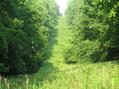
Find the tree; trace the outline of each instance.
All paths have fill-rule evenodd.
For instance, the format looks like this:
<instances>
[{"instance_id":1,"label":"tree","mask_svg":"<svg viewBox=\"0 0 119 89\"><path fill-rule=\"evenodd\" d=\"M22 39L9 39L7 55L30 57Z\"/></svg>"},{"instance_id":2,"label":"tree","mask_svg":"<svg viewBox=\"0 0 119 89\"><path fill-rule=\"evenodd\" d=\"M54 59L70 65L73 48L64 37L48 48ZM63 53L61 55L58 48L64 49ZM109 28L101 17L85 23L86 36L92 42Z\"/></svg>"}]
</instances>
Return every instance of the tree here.
<instances>
[{"instance_id":1,"label":"tree","mask_svg":"<svg viewBox=\"0 0 119 89\"><path fill-rule=\"evenodd\" d=\"M55 4L54 0L49 0L51 1L47 2L44 0L11 0L13 1L7 0L2 0L4 1L0 1L0 44L0 74L14 74L26 72L30 72L29 73L37 71L38 68L47 57L47 52L46 50L49 44L49 41L50 33L52 30L56 30L54 26L55 26L54 23L56 24L57 23L58 13L57 5ZM50 5L51 3L52 5L52 6Z\"/></svg>"},{"instance_id":2,"label":"tree","mask_svg":"<svg viewBox=\"0 0 119 89\"><path fill-rule=\"evenodd\" d=\"M74 62L85 61L90 60L94 62L99 61L113 60L116 58L117 60L119 56L118 55L119 50L118 49L118 35L115 34L118 34L118 18L119 12L118 14L119 8L119 1L115 0L116 1L108 0L70 0L69 6L67 12L67 20L70 27L74 33L74 38L72 42L72 46L66 53L66 61L69 62L76 61Z\"/></svg>"}]
</instances>

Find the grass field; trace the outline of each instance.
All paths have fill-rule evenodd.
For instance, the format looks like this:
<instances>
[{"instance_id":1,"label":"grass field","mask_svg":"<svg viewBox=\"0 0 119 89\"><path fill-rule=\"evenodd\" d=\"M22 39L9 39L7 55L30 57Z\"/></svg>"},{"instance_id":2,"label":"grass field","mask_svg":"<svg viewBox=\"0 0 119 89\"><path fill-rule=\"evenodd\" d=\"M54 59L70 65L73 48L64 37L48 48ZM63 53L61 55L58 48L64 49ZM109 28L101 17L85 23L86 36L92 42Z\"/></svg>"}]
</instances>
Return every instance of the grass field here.
<instances>
[{"instance_id":1,"label":"grass field","mask_svg":"<svg viewBox=\"0 0 119 89\"><path fill-rule=\"evenodd\" d=\"M108 62L91 64L73 64L69 65L64 62L64 53L66 49L70 46L70 39L72 39L72 32L69 30L65 20L65 17L63 17L59 19L59 25L57 26L58 30L55 44L53 44L54 46L53 45L52 55L49 60L47 60L39 70L37 73L29 75L19 75L14 77L10 77L2 79L2 81L0 78L0 89L119 89L119 65L113 62Z\"/></svg>"}]
</instances>

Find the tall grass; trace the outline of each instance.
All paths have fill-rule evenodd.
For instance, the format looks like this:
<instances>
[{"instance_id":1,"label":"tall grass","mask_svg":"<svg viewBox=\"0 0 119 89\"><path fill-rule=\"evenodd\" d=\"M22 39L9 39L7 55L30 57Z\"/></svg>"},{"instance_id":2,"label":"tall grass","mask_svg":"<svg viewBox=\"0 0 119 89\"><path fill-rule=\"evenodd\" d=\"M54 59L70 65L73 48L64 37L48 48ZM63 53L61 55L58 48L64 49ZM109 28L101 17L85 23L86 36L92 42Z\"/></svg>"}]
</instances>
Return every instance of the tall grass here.
<instances>
[{"instance_id":1,"label":"tall grass","mask_svg":"<svg viewBox=\"0 0 119 89\"><path fill-rule=\"evenodd\" d=\"M26 76L17 76L17 77L13 79L14 78L7 78L6 80L4 77L2 81L1 79L0 88L1 89L119 89L119 65L116 65L112 63L98 63L94 64L84 64L70 65L69 69L63 69L55 71L48 76L45 80L39 80L40 74L40 72L34 75L30 75L30 77Z\"/></svg>"}]
</instances>

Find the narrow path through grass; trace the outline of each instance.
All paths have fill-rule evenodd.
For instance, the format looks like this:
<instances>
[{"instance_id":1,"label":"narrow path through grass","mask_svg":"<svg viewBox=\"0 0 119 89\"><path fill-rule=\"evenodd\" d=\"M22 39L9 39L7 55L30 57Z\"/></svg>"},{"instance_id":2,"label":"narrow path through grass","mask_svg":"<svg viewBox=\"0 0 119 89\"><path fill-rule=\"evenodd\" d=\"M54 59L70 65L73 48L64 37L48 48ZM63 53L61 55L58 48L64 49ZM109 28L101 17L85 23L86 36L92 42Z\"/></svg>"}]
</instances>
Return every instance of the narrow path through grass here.
<instances>
[{"instance_id":1,"label":"narrow path through grass","mask_svg":"<svg viewBox=\"0 0 119 89\"><path fill-rule=\"evenodd\" d=\"M70 45L71 44L69 40L72 39L72 34L70 30L69 30L66 22L65 17L63 17L59 19L59 24L57 28L58 28L58 35L56 39L57 40L57 44L54 45L51 58L50 57L49 63L51 63L56 70L57 71L51 72L49 73L49 77L45 80L42 82L42 86L41 89L119 89L119 77L118 79L119 71L119 66L110 62L105 63L85 64L81 64L69 65L64 62L64 53L65 49L67 49Z\"/></svg>"},{"instance_id":2,"label":"narrow path through grass","mask_svg":"<svg viewBox=\"0 0 119 89\"><path fill-rule=\"evenodd\" d=\"M65 17L61 17L59 20L59 23L57 27L58 31L58 34L56 38L57 42L54 46L53 48L52 55L49 61L50 62L54 65L53 66L60 68L66 68L67 65L68 67L68 65L64 63L64 53L65 49L67 49L70 45L70 39L72 38L72 34L70 30L68 30L68 27L66 22Z\"/></svg>"}]
</instances>

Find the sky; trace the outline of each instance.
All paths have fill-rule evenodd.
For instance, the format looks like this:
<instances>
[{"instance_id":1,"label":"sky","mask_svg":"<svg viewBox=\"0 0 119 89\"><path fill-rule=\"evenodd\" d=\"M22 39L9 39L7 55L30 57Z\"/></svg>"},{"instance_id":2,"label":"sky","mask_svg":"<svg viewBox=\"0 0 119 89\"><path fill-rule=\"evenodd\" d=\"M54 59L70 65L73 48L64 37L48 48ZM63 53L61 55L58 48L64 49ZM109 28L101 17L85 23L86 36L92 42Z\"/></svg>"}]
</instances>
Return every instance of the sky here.
<instances>
[{"instance_id":1,"label":"sky","mask_svg":"<svg viewBox=\"0 0 119 89\"><path fill-rule=\"evenodd\" d=\"M68 0L55 0L56 2L59 6L60 13L64 15L65 12L67 8Z\"/></svg>"}]
</instances>

